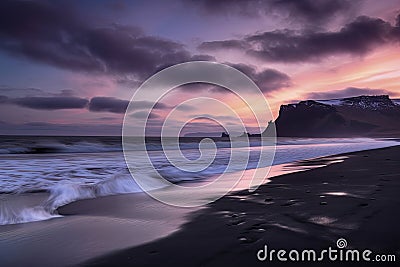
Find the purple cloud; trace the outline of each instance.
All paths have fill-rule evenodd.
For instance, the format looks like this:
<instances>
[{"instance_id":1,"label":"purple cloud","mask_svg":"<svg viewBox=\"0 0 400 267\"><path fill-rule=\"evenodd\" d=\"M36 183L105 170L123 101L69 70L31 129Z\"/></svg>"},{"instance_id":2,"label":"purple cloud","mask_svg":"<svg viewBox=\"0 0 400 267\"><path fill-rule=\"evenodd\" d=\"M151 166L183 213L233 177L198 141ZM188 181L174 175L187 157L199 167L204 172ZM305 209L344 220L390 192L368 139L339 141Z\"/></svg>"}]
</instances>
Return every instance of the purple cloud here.
<instances>
[{"instance_id":1,"label":"purple cloud","mask_svg":"<svg viewBox=\"0 0 400 267\"><path fill-rule=\"evenodd\" d=\"M273 0L269 1L249 0L221 0L217 1L213 0L195 0L190 2L193 5L200 7L204 10L206 14L221 15L219 14L232 15L238 15L248 17L255 17L265 15L269 15L280 16L286 19L294 20L299 22L319 24L328 22L340 15L344 16L353 12L355 8L360 6L360 1L356 0L332 0L328 1L322 0Z\"/></svg>"},{"instance_id":2,"label":"purple cloud","mask_svg":"<svg viewBox=\"0 0 400 267\"><path fill-rule=\"evenodd\" d=\"M111 97L93 97L90 101L88 106L90 111L97 112L104 112L121 113L125 113L126 110L129 103L129 101L127 100L123 100Z\"/></svg>"},{"instance_id":3,"label":"purple cloud","mask_svg":"<svg viewBox=\"0 0 400 267\"><path fill-rule=\"evenodd\" d=\"M121 113L125 113L127 108L129 104L129 100L123 100L112 97L93 97L90 101L88 107L90 111L95 112L102 112ZM136 101L132 103L134 110L145 109L153 107L154 103L147 101ZM170 107L163 103L157 103L154 105L154 109L166 109Z\"/></svg>"},{"instance_id":4,"label":"purple cloud","mask_svg":"<svg viewBox=\"0 0 400 267\"><path fill-rule=\"evenodd\" d=\"M145 79L151 74L167 66L178 63L195 59L212 59L212 57L204 55L191 55L182 44L174 41L154 36L146 35L140 28L115 24L104 27L96 27L91 25L64 5L55 5L45 2L21 1L0 1L0 49L9 53L20 56L39 62L70 70L94 72L112 74L132 74L138 79Z\"/></svg>"},{"instance_id":5,"label":"purple cloud","mask_svg":"<svg viewBox=\"0 0 400 267\"><path fill-rule=\"evenodd\" d=\"M33 109L44 110L70 109L81 109L86 107L89 101L87 99L76 97L23 97L21 98L8 99L5 103L15 104L19 106Z\"/></svg>"},{"instance_id":6,"label":"purple cloud","mask_svg":"<svg viewBox=\"0 0 400 267\"><path fill-rule=\"evenodd\" d=\"M329 56L341 54L359 55L363 55L379 46L391 43L398 43L400 40L400 34L399 21L394 27L388 22L381 19L361 16L346 25L336 32L298 32L290 30L279 30L260 33L249 35L241 39L235 39L219 41L203 42L198 48L204 51L209 51L222 50L228 47L241 50L255 58L263 60L267 62L278 62L295 63L307 61L317 61Z\"/></svg>"}]
</instances>

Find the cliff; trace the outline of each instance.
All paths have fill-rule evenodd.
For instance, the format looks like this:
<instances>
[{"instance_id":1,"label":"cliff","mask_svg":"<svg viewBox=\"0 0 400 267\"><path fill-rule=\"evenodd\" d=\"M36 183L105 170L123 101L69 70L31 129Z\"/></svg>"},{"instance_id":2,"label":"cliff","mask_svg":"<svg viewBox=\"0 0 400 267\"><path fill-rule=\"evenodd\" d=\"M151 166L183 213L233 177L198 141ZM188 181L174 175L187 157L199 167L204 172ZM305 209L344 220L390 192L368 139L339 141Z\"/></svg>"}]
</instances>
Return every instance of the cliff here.
<instances>
[{"instance_id":1,"label":"cliff","mask_svg":"<svg viewBox=\"0 0 400 267\"><path fill-rule=\"evenodd\" d=\"M276 131L278 136L287 137L352 137L356 136L375 137L392 137L400 135L400 101L391 99L386 95L380 96L361 96L341 99L321 100L306 100L295 104L281 105L279 115L275 122Z\"/></svg>"}]
</instances>

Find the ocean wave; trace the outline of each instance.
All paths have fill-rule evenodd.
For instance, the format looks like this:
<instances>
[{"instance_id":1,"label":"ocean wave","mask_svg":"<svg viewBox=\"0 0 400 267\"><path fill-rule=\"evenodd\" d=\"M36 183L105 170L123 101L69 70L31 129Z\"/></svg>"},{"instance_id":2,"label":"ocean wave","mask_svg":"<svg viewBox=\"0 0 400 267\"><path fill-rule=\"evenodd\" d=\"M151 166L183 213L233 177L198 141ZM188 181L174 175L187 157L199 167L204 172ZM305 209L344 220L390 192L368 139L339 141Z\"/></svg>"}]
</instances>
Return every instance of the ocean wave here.
<instances>
[{"instance_id":1,"label":"ocean wave","mask_svg":"<svg viewBox=\"0 0 400 267\"><path fill-rule=\"evenodd\" d=\"M142 192L139 186L134 181L131 176L114 176L116 177L90 185L68 184L59 184L54 186L49 189L50 195L48 199L44 205L48 210L53 211L60 207L76 201L78 200L96 198L96 197L120 194L133 193Z\"/></svg>"},{"instance_id":2,"label":"ocean wave","mask_svg":"<svg viewBox=\"0 0 400 267\"><path fill-rule=\"evenodd\" d=\"M21 210L16 210L8 206L3 202L0 207L0 225L18 224L30 222L41 221L59 217L63 217L55 212L47 209L43 206L38 206L26 208L22 208Z\"/></svg>"},{"instance_id":3,"label":"ocean wave","mask_svg":"<svg viewBox=\"0 0 400 267\"><path fill-rule=\"evenodd\" d=\"M39 154L62 153L89 153L110 152L114 152L121 151L122 149L121 145L106 145L98 143L83 142L79 142L71 144L66 144L54 142L50 142L46 143L38 142L39 143L27 144L14 144L0 147L0 154Z\"/></svg>"},{"instance_id":4,"label":"ocean wave","mask_svg":"<svg viewBox=\"0 0 400 267\"><path fill-rule=\"evenodd\" d=\"M141 192L140 188L130 176L117 176L110 179L91 185L67 184L58 184L48 189L49 196L42 204L32 207L15 208L13 204L3 200L0 207L0 225L16 224L46 220L63 216L57 213L58 208L76 201L86 199L90 199L103 196Z\"/></svg>"}]
</instances>

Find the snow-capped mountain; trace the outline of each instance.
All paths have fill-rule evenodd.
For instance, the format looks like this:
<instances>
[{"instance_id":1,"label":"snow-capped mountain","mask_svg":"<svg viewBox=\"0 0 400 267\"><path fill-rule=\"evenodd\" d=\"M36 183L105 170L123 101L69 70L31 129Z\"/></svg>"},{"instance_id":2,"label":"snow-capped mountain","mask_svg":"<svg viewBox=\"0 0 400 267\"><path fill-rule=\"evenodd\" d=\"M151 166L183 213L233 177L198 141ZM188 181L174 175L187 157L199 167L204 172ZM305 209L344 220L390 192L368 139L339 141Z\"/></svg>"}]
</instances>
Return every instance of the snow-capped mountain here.
<instances>
[{"instance_id":1,"label":"snow-capped mountain","mask_svg":"<svg viewBox=\"0 0 400 267\"><path fill-rule=\"evenodd\" d=\"M278 136L307 137L370 136L400 136L400 100L392 100L385 94L380 96L360 96L340 99L320 100L307 100L294 104L282 105L279 112L279 116L275 122L275 124Z\"/></svg>"},{"instance_id":2,"label":"snow-capped mountain","mask_svg":"<svg viewBox=\"0 0 400 267\"><path fill-rule=\"evenodd\" d=\"M390 109L397 105L395 102L399 100L391 100L386 94L381 96L361 96L341 99L323 100L317 100L317 102L327 105L334 106L349 106L363 109L376 110L386 109ZM400 104L400 101L397 103Z\"/></svg>"}]
</instances>

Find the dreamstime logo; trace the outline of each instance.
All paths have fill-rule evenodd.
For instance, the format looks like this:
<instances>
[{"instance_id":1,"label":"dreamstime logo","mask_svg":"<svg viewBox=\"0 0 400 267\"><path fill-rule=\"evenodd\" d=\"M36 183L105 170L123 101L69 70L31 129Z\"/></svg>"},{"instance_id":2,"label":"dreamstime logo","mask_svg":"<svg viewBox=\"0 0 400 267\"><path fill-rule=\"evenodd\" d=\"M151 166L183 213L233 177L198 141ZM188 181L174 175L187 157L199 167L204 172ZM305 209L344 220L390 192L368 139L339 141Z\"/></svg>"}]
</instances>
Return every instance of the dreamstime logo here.
<instances>
[{"instance_id":1,"label":"dreamstime logo","mask_svg":"<svg viewBox=\"0 0 400 267\"><path fill-rule=\"evenodd\" d=\"M127 108L124 118L122 135L124 156L129 170L136 183L140 186L142 190L157 200L171 205L183 207L191 207L203 205L214 201L231 191L240 181L249 163L251 149L249 137L232 138L238 132L247 132L243 117L238 114L246 109L253 122L252 129L264 135L256 139L261 143L257 146L265 149L258 150L257 162L252 162L254 171L251 172L251 177L246 173L249 191L254 190L265 181L274 157L276 140L275 129L273 124L265 130L272 117L269 105L262 92L250 78L238 70L225 64L203 61L195 61L175 65L158 72L143 83L135 92ZM199 90L198 95L181 103L172 105L161 123L161 135L159 141L162 148L163 156L168 163L168 167L173 166L177 171L184 172L189 176L195 177L198 173L207 171L214 162L219 151L218 142L211 138L204 138L198 143L199 157L195 158L188 158L182 151L181 136L183 128L190 122L197 119L208 119L218 124L229 136L229 140L217 140L223 142L229 142L230 150L228 163L224 165L225 169L208 183L200 183L196 186L188 186L172 183L171 173L166 177L161 169L155 166L156 159L153 151L149 145L149 129L154 126L152 119L152 112L166 105L160 101L169 93L177 87L195 83L203 83L224 88L234 94L236 98L240 100L241 105L235 105L228 101L214 98ZM196 112L200 115L190 115L185 107L190 106L196 106ZM224 122L220 117L228 117L235 121ZM141 120L135 114L140 106ZM213 110L218 110L218 114L213 114ZM142 175L145 170L147 175ZM210 111L209 105L213 107Z\"/></svg>"},{"instance_id":2,"label":"dreamstime logo","mask_svg":"<svg viewBox=\"0 0 400 267\"><path fill-rule=\"evenodd\" d=\"M347 247L347 241L343 238L339 238L336 243L337 247L340 249Z\"/></svg>"},{"instance_id":3,"label":"dreamstime logo","mask_svg":"<svg viewBox=\"0 0 400 267\"><path fill-rule=\"evenodd\" d=\"M260 249L257 253L257 259L260 261L272 261L276 260L284 262L287 261L291 261L295 262L302 261L353 261L359 262L357 261L388 262L395 262L397 257L393 254L373 254L372 250L366 249L362 251L355 249L348 249L347 240L343 238L339 238L336 242L336 248L329 247L318 252L312 249L306 249L301 251L294 249L289 251L282 249L278 250L270 249L269 250L266 244L263 249Z\"/></svg>"}]
</instances>

